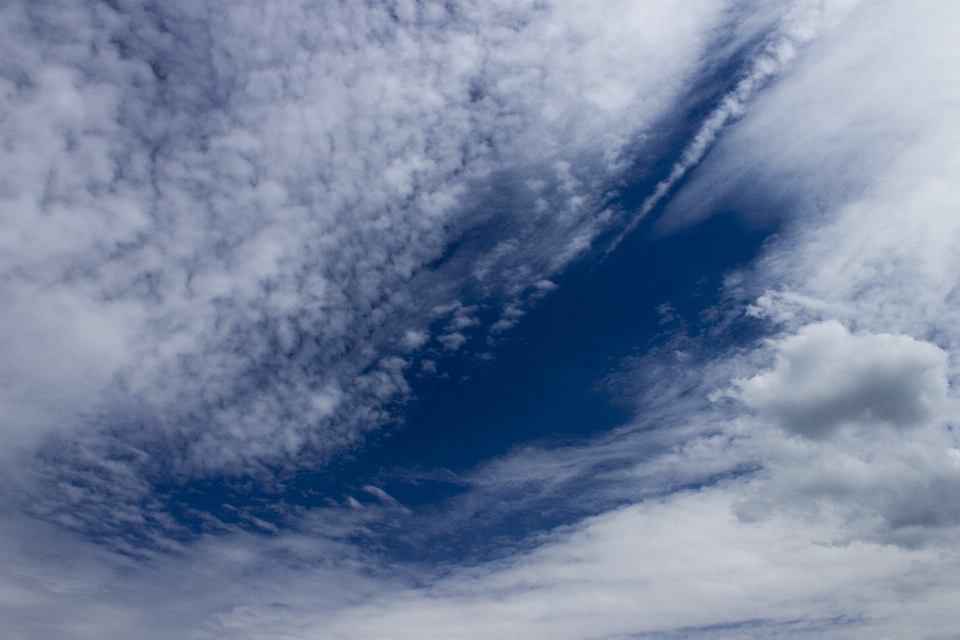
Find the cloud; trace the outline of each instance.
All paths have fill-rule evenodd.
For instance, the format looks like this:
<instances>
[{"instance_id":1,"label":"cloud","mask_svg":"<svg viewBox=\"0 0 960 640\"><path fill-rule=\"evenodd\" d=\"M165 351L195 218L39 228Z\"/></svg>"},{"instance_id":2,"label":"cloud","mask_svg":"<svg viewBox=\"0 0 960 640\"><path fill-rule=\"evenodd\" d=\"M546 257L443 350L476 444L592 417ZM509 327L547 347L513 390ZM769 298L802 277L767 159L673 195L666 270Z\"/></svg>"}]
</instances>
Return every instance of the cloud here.
<instances>
[{"instance_id":1,"label":"cloud","mask_svg":"<svg viewBox=\"0 0 960 640\"><path fill-rule=\"evenodd\" d=\"M858 4L859 0L843 0L835 2L787 4L775 29L766 35L762 50L751 58L748 66L734 87L720 98L718 105L707 116L666 177L657 183L652 192L644 200L639 210L625 227L621 237L634 230L637 226L705 156L725 127L743 117L749 103L762 88L783 72L798 55L798 50L818 37L822 31L828 31L842 21Z\"/></svg>"},{"instance_id":2,"label":"cloud","mask_svg":"<svg viewBox=\"0 0 960 640\"><path fill-rule=\"evenodd\" d=\"M946 353L935 345L905 336L883 334L854 336L836 320L805 326L797 335L777 342L777 360L773 369L737 383L731 395L797 434L815 438L827 436L836 429L847 424L887 424L902 428L923 424L932 418L943 403L946 392Z\"/></svg>"},{"instance_id":3,"label":"cloud","mask_svg":"<svg viewBox=\"0 0 960 640\"><path fill-rule=\"evenodd\" d=\"M548 625L578 607L563 600L564 589L604 595L604 586L587 585L602 546L610 540L608 577L619 589L601 604L584 605L608 615L587 632L570 621L571 637L771 637L948 637L958 625L951 605L958 586L939 563L955 563L960 487L954 389L958 345L956 227L957 129L953 76L956 66L954 4L865 3L834 31L808 47L778 79L762 90L739 122L728 128L667 209L661 228L677 228L711 212L733 209L749 217L780 217L785 222L757 262L730 281L730 304L749 303L717 323L725 331L761 330L774 339L744 344L719 354L684 346L686 364L666 351L638 365L639 413L633 429L577 447L527 450L490 465L484 489L505 496L517 489L522 512L590 508L606 513L531 543L535 548L450 578L438 591L409 592L361 610L372 619L365 631L377 638L376 620L403 626L404 604L447 633L472 633L470 620L489 616L519 635L564 634ZM707 393L736 381L734 395L758 411L744 411L742 402L704 402ZM645 592L632 581L637 575L655 585ZM565 603L561 611L549 609L552 597ZM578 533L595 532L596 548ZM698 339L710 341L712 327Z\"/></svg>"},{"instance_id":4,"label":"cloud","mask_svg":"<svg viewBox=\"0 0 960 640\"><path fill-rule=\"evenodd\" d=\"M872 635L948 634L955 627L956 559L935 549L908 549L872 542L834 543L835 524L781 514L760 523L744 523L730 513L743 488L735 483L705 491L688 491L611 511L541 537L538 548L473 567L450 567L441 574L402 572L358 558L346 545L318 544L316 539L286 535L272 540L246 534L202 541L184 554L159 560L148 568L136 568L120 557L91 556L91 549L73 548L74 563L56 569L37 560L4 577L2 605L12 614L5 616L13 631L81 638L165 637L173 634L211 638L485 638L493 633L502 638L554 637L563 639L640 637L809 637L854 638Z\"/></svg>"},{"instance_id":5,"label":"cloud","mask_svg":"<svg viewBox=\"0 0 960 640\"><path fill-rule=\"evenodd\" d=\"M487 637L784 637L944 637L956 630L959 444L953 432L958 339L957 184L955 3L865 3L749 90L750 109L729 111L712 151L696 140L661 228L677 228L723 208L786 222L758 260L729 280L723 304L700 336L684 336L622 367L623 388L635 394L636 418L619 429L579 443L526 446L455 478L466 491L441 505L409 511L372 483L336 504L310 509L275 503L278 525L238 509L257 535L199 512L211 533L195 536L170 514L152 484L196 477L317 468L387 418L386 405L406 393L411 352L468 346L482 299L502 306L499 329L521 321L524 305L602 233L625 221L608 203L632 161L655 154L654 135L703 68L721 67L779 17L782 4L619 4L319 3L139 6L133 3L13 2L3 7L1 196L4 208L2 383L4 464L2 618L20 637ZM729 350L709 342L720 333L749 337ZM732 386L737 401L707 394Z\"/></svg>"},{"instance_id":6,"label":"cloud","mask_svg":"<svg viewBox=\"0 0 960 640\"><path fill-rule=\"evenodd\" d=\"M565 639L643 637L767 637L771 636L856 638L871 633L947 632L956 622L956 614L941 596L957 592L957 585L934 551L912 551L870 543L830 545L831 526L783 516L758 524L742 524L729 514L737 488L735 484L711 491L679 493L667 499L615 510L554 534L535 551L475 569L462 570L426 588L384 596L357 609L350 609L317 629L333 638L483 638L492 634L502 638L552 637ZM911 601L888 608L885 604L905 590L911 591ZM925 589L920 574L937 581L938 588ZM912 564L918 574L903 571Z\"/></svg>"},{"instance_id":7,"label":"cloud","mask_svg":"<svg viewBox=\"0 0 960 640\"><path fill-rule=\"evenodd\" d=\"M954 61L958 52L945 44L955 37L954 4L936 0L921 5L868 2L858 6L836 29L826 30L792 63L790 72L780 77L756 97L748 113L729 128L666 209L660 226L669 230L697 222L714 211L734 211L754 220L805 218L815 227L824 220L810 216L837 208L887 188L885 199L893 199L935 172L951 154L955 118ZM896 176L896 186L886 181Z\"/></svg>"},{"instance_id":8,"label":"cloud","mask_svg":"<svg viewBox=\"0 0 960 640\"><path fill-rule=\"evenodd\" d=\"M577 258L619 218L607 205L644 144L645 132L669 114L717 33L730 27L726 3L472 3L233 3L229 4L52 1L6 3L3 8L2 98L0 204L3 208L2 372L3 450L34 467L7 466L28 502L70 520L78 503L87 522L112 521L112 504L150 504L139 492L152 483L215 474L256 474L323 464L390 418L384 407L408 394L402 359L424 348L463 349L476 323L462 311L483 300L504 310L505 329L546 280ZM436 307L454 310L442 334L430 334ZM110 502L96 493L112 486Z\"/></svg>"}]
</instances>

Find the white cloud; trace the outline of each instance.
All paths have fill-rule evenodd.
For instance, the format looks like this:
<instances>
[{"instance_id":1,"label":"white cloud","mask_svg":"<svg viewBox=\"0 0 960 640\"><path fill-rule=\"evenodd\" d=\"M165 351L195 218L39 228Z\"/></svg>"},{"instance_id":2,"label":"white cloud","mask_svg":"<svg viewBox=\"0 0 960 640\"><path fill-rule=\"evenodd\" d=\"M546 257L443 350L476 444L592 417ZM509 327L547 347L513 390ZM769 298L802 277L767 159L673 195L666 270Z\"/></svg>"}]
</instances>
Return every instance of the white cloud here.
<instances>
[{"instance_id":1,"label":"white cloud","mask_svg":"<svg viewBox=\"0 0 960 640\"><path fill-rule=\"evenodd\" d=\"M661 180L644 200L638 212L626 227L621 237L635 228L705 156L723 130L730 124L743 116L749 103L764 86L783 72L798 55L798 50L824 32L835 27L859 4L859 0L838 0L831 2L800 2L786 5L775 29L768 34L761 52L753 57L749 66L734 88L721 97L717 106L712 110L672 167L667 177Z\"/></svg>"},{"instance_id":2,"label":"white cloud","mask_svg":"<svg viewBox=\"0 0 960 640\"><path fill-rule=\"evenodd\" d=\"M838 321L828 321L803 327L798 334L776 342L777 360L773 369L737 383L732 395L795 433L815 438L826 436L845 424L887 424L899 427L918 426L933 418L943 403L946 393L946 353L935 345L905 336L885 334L852 336Z\"/></svg>"},{"instance_id":3,"label":"white cloud","mask_svg":"<svg viewBox=\"0 0 960 640\"><path fill-rule=\"evenodd\" d=\"M625 637L649 631L654 637L952 637L958 624L955 609L959 480L955 396L947 381L955 379L958 341L957 191L956 133L957 9L953 3L877 3L866 3L833 32L803 52L791 69L761 93L742 120L731 128L669 207L663 228L689 223L708 211L734 208L749 217L786 216L785 226L737 286L756 292L751 316L769 321L781 337L706 363L643 362L651 372L637 430L579 448L524 452L493 466L486 482L539 491L528 498L538 509L556 508L561 496L598 505L618 499L638 503L583 522L571 532L558 532L537 550L451 577L448 581L364 608L369 637L378 637L377 621L403 628L407 611L421 612L428 629L469 637L474 619L495 619L517 637ZM733 394L759 411L738 415L742 404L727 401L707 409L697 398L739 379ZM630 474L618 465L632 455L638 461ZM597 550L612 540L604 569ZM565 599L566 589L584 595L582 603ZM591 584L594 570L608 578Z\"/></svg>"},{"instance_id":4,"label":"white cloud","mask_svg":"<svg viewBox=\"0 0 960 640\"><path fill-rule=\"evenodd\" d=\"M941 596L957 593L958 585L950 572L955 563L932 551L912 551L871 543L831 544L832 526L784 516L753 525L739 522L729 512L737 491L736 484L721 489L677 494L668 499L620 509L586 520L571 531L560 532L535 551L484 567L464 570L421 590L388 595L358 609L347 610L331 624L319 623L317 632L331 638L551 638L566 639L634 637L643 634L681 634L685 637L770 637L773 633L806 637L855 638L882 632L906 638L912 633L946 633L955 627L958 615ZM912 593L910 602L887 606L906 590Z\"/></svg>"},{"instance_id":5,"label":"white cloud","mask_svg":"<svg viewBox=\"0 0 960 640\"><path fill-rule=\"evenodd\" d=\"M264 465L317 464L384 422L384 405L408 390L395 357L428 343L432 308L494 298L514 316L545 279L578 257L616 219L605 206L651 127L666 115L699 68L699 57L729 21L728 3L475 3L365 4L302 1L279 4L169 2L157 5L50 0L5 3L2 18L0 205L3 209L0 359L4 364L0 397L5 415L0 442L11 457L27 458L42 444L40 503L69 501L59 490L93 487L82 475L90 462L108 476L178 478L210 473L257 473ZM459 312L439 340L450 349L461 348L475 319ZM139 452L120 461L116 450Z\"/></svg>"},{"instance_id":6,"label":"white cloud","mask_svg":"<svg viewBox=\"0 0 960 640\"><path fill-rule=\"evenodd\" d=\"M896 209L901 197L918 191L919 182L949 168L956 131L956 50L948 44L956 38L955 5L948 1L934 0L922 3L865 2L836 29L830 30L807 47L788 72L759 94L747 115L728 129L691 179L670 203L662 223L667 229L694 222L714 210L733 210L759 219L795 216L818 228L824 220L815 216L854 201L869 200L885 209ZM890 229L890 213L878 211L859 215L861 224L871 219ZM846 236L838 235L833 242L848 242ZM844 260L848 254L836 254L833 261ZM875 248L878 252L884 243L882 237ZM824 241L829 230L821 228ZM900 211L906 220L913 215Z\"/></svg>"},{"instance_id":7,"label":"white cloud","mask_svg":"<svg viewBox=\"0 0 960 640\"><path fill-rule=\"evenodd\" d=\"M814 638L911 637L947 637L958 622L954 599L959 591L957 555L937 549L910 549L873 542L835 542L837 523L780 514L761 522L742 522L730 512L744 487L737 482L706 490L684 492L611 511L543 537L537 549L473 567L448 569L442 577L416 571L400 572L357 556L349 547L289 534L271 539L243 534L206 540L181 553L143 567L91 547L74 543L50 560L73 559L57 567L38 557L26 565L17 557L0 584L0 606L13 633L33 637L106 638L142 637L379 639L426 638L620 638L640 635L732 638L781 636ZM30 546L43 549L63 534L35 528Z\"/></svg>"}]
</instances>

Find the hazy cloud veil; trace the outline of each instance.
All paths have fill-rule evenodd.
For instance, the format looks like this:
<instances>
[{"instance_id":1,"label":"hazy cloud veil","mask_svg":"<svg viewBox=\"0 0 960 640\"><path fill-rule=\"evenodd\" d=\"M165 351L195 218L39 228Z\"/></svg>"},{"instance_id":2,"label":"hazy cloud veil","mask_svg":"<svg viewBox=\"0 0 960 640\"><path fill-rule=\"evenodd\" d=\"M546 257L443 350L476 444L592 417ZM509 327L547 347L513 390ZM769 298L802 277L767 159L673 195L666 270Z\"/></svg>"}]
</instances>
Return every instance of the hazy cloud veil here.
<instances>
[{"instance_id":1,"label":"hazy cloud veil","mask_svg":"<svg viewBox=\"0 0 960 640\"><path fill-rule=\"evenodd\" d=\"M0 617L10 638L331 638L954 637L960 584L960 445L955 434L957 410L960 165L960 4L943 1L441 2L180 2L0 1L0 446L2 453ZM624 234L696 233L698 222L729 212L749 228L775 229L749 264L725 271L718 303L699 309L700 328L665 329L656 347L624 357L604 382L635 416L615 430L575 441L526 444L460 475L457 498L413 509L371 483L354 495L305 508L278 497L238 525L217 518L222 505L189 504L190 526L162 491L203 480L244 482L277 496L303 472L320 473L403 413L414 376L434 376L442 358L495 364L499 342L522 328L533 305L549 306L556 279L572 266L629 248Z\"/></svg>"}]
</instances>

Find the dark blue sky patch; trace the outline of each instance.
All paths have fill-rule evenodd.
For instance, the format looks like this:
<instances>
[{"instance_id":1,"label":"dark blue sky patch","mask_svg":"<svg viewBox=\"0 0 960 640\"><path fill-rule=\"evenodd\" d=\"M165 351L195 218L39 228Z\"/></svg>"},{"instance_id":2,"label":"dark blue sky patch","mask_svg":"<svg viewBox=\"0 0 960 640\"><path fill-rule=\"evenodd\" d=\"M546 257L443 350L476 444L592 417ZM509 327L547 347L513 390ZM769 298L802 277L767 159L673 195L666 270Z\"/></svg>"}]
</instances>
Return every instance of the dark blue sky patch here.
<instances>
[{"instance_id":1,"label":"dark blue sky patch","mask_svg":"<svg viewBox=\"0 0 960 640\"><path fill-rule=\"evenodd\" d=\"M475 357L485 335L480 327L462 350L448 355L426 353L422 359L435 358L437 373L410 376L414 400L394 407L399 422L369 439L363 448L338 457L325 469L302 469L291 475L278 468L279 483L265 483L251 479L209 479L159 487L176 519L196 532L213 530L223 525L263 531L283 525L290 510L355 505L376 509L390 506L368 488L383 490L403 507L437 515L448 508L441 505L470 488L462 476L483 462L530 442L549 447L583 440L618 427L630 418L633 407L615 402L596 383L617 370L623 361L676 338L678 331L694 337L705 328L702 311L718 303L723 274L752 260L766 237L766 231L745 228L734 215L719 215L693 228L667 237L657 237L646 224L603 260L584 261L555 280L561 287L539 302L503 339L487 361ZM499 537L516 541L527 533L556 526L586 514L567 505L552 505L547 497L539 510L491 514L489 526L460 527L448 542L442 530L395 541L408 554L419 544L427 545L418 551L431 557L472 555L496 549ZM391 513L386 520L417 518L416 514ZM587 512L612 505L583 505ZM496 318L488 308L488 323Z\"/></svg>"},{"instance_id":2,"label":"dark blue sky patch","mask_svg":"<svg viewBox=\"0 0 960 640\"><path fill-rule=\"evenodd\" d=\"M664 326L665 312L694 335L701 330L701 311L716 304L724 273L753 259L767 232L747 229L730 215L712 218L696 228L661 239L644 232L626 240L607 260L582 263L555 280L561 287L530 311L496 351L494 363L481 368L468 356L437 360L437 376L413 377L412 384L416 399L407 409L403 427L389 431L389 448L372 441L367 453L392 465L414 462L425 467L441 467L459 473L488 458L502 454L517 444L549 436L569 435L588 436L612 428L630 417L621 409L613 408L604 396L593 392L594 383L617 366L622 357L644 352L672 328Z\"/></svg>"},{"instance_id":3,"label":"dark blue sky patch","mask_svg":"<svg viewBox=\"0 0 960 640\"><path fill-rule=\"evenodd\" d=\"M208 515L230 525L245 526L255 518L282 526L284 511L290 508L319 508L350 503L377 505L382 501L363 487L376 486L408 508L435 506L467 490L460 476L481 463L526 443L545 443L596 436L628 421L636 407L613 401L597 382L616 372L622 363L680 335L696 336L712 319L702 313L718 304L723 275L752 261L773 229L748 228L732 213L721 213L692 228L664 237L653 230L660 206L608 255L602 251L619 231L598 239L594 255L577 263L553 280L560 287L532 306L516 326L487 343L489 327L500 318L501 308L478 292L476 316L481 324L463 330L469 340L456 351L445 350L435 339L417 355L407 373L412 389L411 399L389 407L396 422L369 436L361 448L339 456L324 468L276 469L280 483L238 479L208 479L161 487L176 518L198 530L209 528ZM637 210L720 99L739 79L743 66L763 42L755 40L732 51L719 33L710 59L718 61L693 85L684 103L655 128L658 138L645 140L645 150L611 205L627 212ZM490 237L484 225L500 225L499 209L517 203L505 193L488 193L478 227L463 230L427 270L457 269L464 256L483 249ZM450 319L439 319L431 329L438 336ZM532 519L559 524L563 518ZM500 186L511 191L509 179Z\"/></svg>"}]
</instances>

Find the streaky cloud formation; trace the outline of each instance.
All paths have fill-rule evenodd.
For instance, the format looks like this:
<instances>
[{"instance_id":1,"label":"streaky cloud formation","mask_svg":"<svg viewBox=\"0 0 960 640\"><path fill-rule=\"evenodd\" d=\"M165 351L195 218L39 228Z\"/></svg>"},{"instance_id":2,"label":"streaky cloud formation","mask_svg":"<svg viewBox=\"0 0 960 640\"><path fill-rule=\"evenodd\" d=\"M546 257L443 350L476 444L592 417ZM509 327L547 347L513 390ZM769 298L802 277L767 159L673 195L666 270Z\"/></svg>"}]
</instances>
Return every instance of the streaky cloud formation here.
<instances>
[{"instance_id":1,"label":"streaky cloud formation","mask_svg":"<svg viewBox=\"0 0 960 640\"><path fill-rule=\"evenodd\" d=\"M639 210L625 227L622 236L636 229L637 225L649 214L691 169L698 165L724 128L744 115L747 105L757 92L778 75L796 58L799 48L811 41L823 30L833 26L858 4L858 0L846 2L818 3L797 3L790 6L780 18L777 28L767 36L761 53L753 58L747 71L731 90L721 97L718 104L703 122L665 178L657 183L652 193L645 198Z\"/></svg>"},{"instance_id":2,"label":"streaky cloud formation","mask_svg":"<svg viewBox=\"0 0 960 640\"><path fill-rule=\"evenodd\" d=\"M956 391L960 344L960 190L960 4L927 2L351 3L153 3L7 2L0 9L0 131L2 222L2 486L0 615L11 638L950 638L960 626L960 448ZM697 233L703 219L732 213L741 224L771 231L752 261L724 267L720 293L687 316L659 298L660 330L596 375L598 385L633 414L615 430L535 441L518 432L509 451L458 474L444 468L383 469L308 503L287 499L345 460L377 455L364 439L402 418L417 379L447 375L449 359L495 369L498 345L521 334L533 308L546 314L566 271L602 256L635 249L631 236ZM380 479L391 472L412 483L447 482L459 492L425 505L403 504ZM196 480L229 483L231 496L194 490Z\"/></svg>"}]
</instances>

